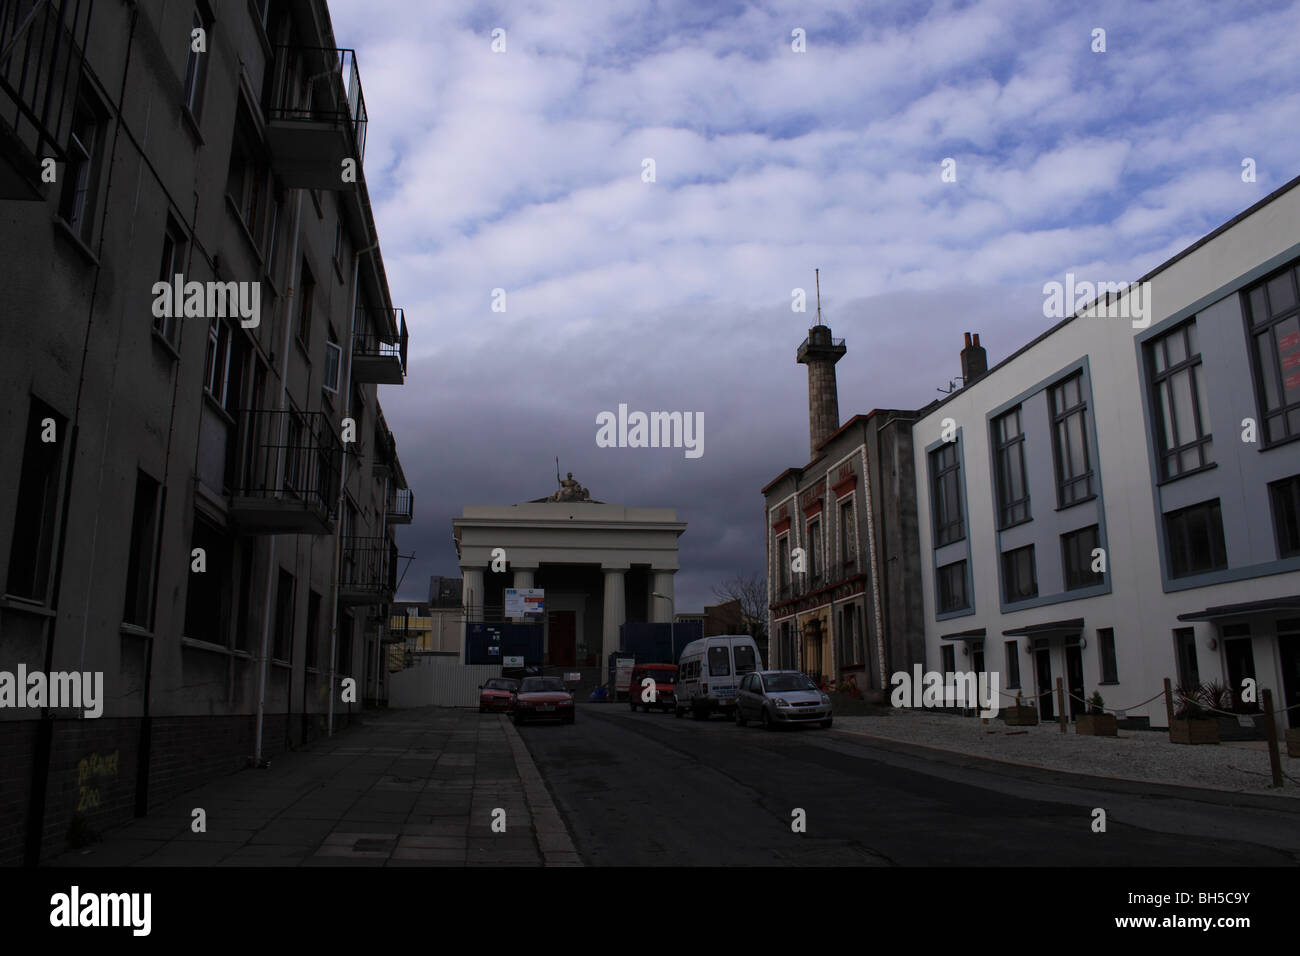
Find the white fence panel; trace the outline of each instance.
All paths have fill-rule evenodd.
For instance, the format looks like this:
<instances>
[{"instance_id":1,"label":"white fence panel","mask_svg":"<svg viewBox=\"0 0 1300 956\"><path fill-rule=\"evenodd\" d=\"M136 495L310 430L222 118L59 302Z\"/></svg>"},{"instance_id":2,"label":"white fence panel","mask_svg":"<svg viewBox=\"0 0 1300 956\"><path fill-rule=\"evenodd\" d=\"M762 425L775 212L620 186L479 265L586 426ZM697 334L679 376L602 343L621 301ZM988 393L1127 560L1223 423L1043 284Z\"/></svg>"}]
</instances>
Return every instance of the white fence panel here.
<instances>
[{"instance_id":1,"label":"white fence panel","mask_svg":"<svg viewBox=\"0 0 1300 956\"><path fill-rule=\"evenodd\" d=\"M389 678L389 706L393 708L409 708L433 706L477 707L479 698L479 686L488 679L501 676L501 665L466 665L461 663L458 657L430 657L419 661L416 665L391 674Z\"/></svg>"}]
</instances>

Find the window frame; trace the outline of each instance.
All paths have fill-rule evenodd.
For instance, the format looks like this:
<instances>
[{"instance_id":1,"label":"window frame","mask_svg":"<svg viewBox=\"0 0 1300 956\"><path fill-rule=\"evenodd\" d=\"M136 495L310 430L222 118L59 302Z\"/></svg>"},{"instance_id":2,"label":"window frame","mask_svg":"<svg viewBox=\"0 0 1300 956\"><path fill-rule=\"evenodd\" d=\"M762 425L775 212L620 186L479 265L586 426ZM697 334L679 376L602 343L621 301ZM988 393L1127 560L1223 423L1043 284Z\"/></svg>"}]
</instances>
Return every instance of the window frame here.
<instances>
[{"instance_id":1,"label":"window frame","mask_svg":"<svg viewBox=\"0 0 1300 956\"><path fill-rule=\"evenodd\" d=\"M995 470L994 475L997 509L997 530L1001 531L1031 521L1030 495L1024 449L1025 439L1023 424L1022 405L1018 405L993 419L992 423ZM1013 456L1018 468L1023 495L1019 498L1009 500L1008 469L1013 465ZM1015 416L1016 433L1009 436L1003 424ZM1024 515L1016 516L1021 507Z\"/></svg>"},{"instance_id":2,"label":"window frame","mask_svg":"<svg viewBox=\"0 0 1300 956\"><path fill-rule=\"evenodd\" d=\"M1037 576L1036 545L1033 543L1001 553L1003 603L1009 605L1035 599L1039 596L1039 584ZM1013 566L1024 553L1028 553L1028 565L1033 592L1017 596L1012 595L1012 584L1018 580L1018 574L1012 574Z\"/></svg>"},{"instance_id":3,"label":"window frame","mask_svg":"<svg viewBox=\"0 0 1300 956\"><path fill-rule=\"evenodd\" d=\"M1202 357L1199 348L1199 333L1194 317L1145 343L1144 348L1152 410L1151 425L1160 481L1168 481L1210 466L1213 462L1208 454L1213 432L1207 431L1208 422L1203 420L1202 408L1208 408L1202 373ZM1177 393L1175 382L1183 374L1187 375L1190 383L1194 437L1182 442L1178 432ZM1174 364L1169 363L1169 343L1175 335L1181 337L1184 358ZM1187 467L1182 466L1183 455L1196 452L1197 462ZM1167 420L1165 414L1165 399L1172 413L1172 420ZM1166 437L1172 435L1173 446L1166 447ZM1158 371L1157 358L1161 359L1164 367Z\"/></svg>"},{"instance_id":4,"label":"window frame","mask_svg":"<svg viewBox=\"0 0 1300 956\"><path fill-rule=\"evenodd\" d=\"M1161 514L1170 579L1181 579L1224 570L1229 567L1227 556L1226 539L1223 528L1221 502L1219 498L1214 498ZM1184 518L1204 508L1208 515L1211 544L1210 565L1206 567L1189 567L1181 572L1175 559L1174 522ZM1185 523L1181 530L1185 546L1184 553L1191 554L1190 539ZM1220 560L1216 561L1214 537L1212 533L1217 525ZM1217 521L1209 517L1217 514Z\"/></svg>"},{"instance_id":5,"label":"window frame","mask_svg":"<svg viewBox=\"0 0 1300 956\"><path fill-rule=\"evenodd\" d=\"M949 441L930 452L932 530L935 548L942 547L964 540L966 536L961 484L961 461L957 452L956 441ZM940 508L940 491L948 480L952 481L953 499L955 506L955 516L946 515L946 508ZM952 463L944 464L940 457L950 451L952 456ZM945 513L945 521L940 525L939 518L941 511Z\"/></svg>"},{"instance_id":6,"label":"window frame","mask_svg":"<svg viewBox=\"0 0 1300 956\"><path fill-rule=\"evenodd\" d=\"M1099 522L1060 534L1062 554L1062 576L1066 592L1079 590L1104 584L1105 572L1092 572L1091 567L1093 549L1101 548L1100 527ZM1076 572L1073 579L1071 573L1071 543L1090 532L1092 533L1093 546L1086 549L1086 556L1082 557L1083 563L1081 568L1072 569Z\"/></svg>"},{"instance_id":7,"label":"window frame","mask_svg":"<svg viewBox=\"0 0 1300 956\"><path fill-rule=\"evenodd\" d=\"M1019 640L1004 641L1004 656L1008 679L1006 685L1008 690L1021 688L1021 676L1019 656Z\"/></svg>"},{"instance_id":8,"label":"window frame","mask_svg":"<svg viewBox=\"0 0 1300 956\"><path fill-rule=\"evenodd\" d=\"M1119 683L1118 670L1118 660L1113 627L1097 628L1098 648L1098 654L1101 684L1115 684Z\"/></svg>"},{"instance_id":9,"label":"window frame","mask_svg":"<svg viewBox=\"0 0 1300 956\"><path fill-rule=\"evenodd\" d=\"M1062 510L1095 498L1096 494L1093 484L1095 470L1090 446L1089 403L1085 393L1083 370L1079 369L1067 375L1048 388L1048 396L1058 508ZM1083 457L1082 470L1066 473L1066 459L1069 455L1068 431L1071 420L1078 418L1081 437L1080 450ZM1067 407L1065 391L1072 383L1077 383L1078 400ZM1077 496L1072 489L1083 483L1084 493ZM1068 439L1063 442L1061 433L1064 428Z\"/></svg>"},{"instance_id":10,"label":"window frame","mask_svg":"<svg viewBox=\"0 0 1300 956\"><path fill-rule=\"evenodd\" d=\"M937 614L946 614L970 609L970 596L967 584L967 560L963 558L935 568L935 605ZM960 578L960 587L962 603L957 606L945 606L943 599L945 595L945 577L950 578L959 572Z\"/></svg>"},{"instance_id":11,"label":"window frame","mask_svg":"<svg viewBox=\"0 0 1300 956\"><path fill-rule=\"evenodd\" d=\"M193 9L187 58L182 87L182 106L197 122L202 112L207 76L207 58L212 47L212 21L197 3ZM193 50L193 33L194 29L203 29L205 38L205 52L200 53Z\"/></svg>"},{"instance_id":12,"label":"window frame","mask_svg":"<svg viewBox=\"0 0 1300 956\"><path fill-rule=\"evenodd\" d=\"M1300 557L1300 473L1269 483L1270 514L1275 535L1275 542L1278 559ZM1279 513L1279 504L1287 504L1283 497L1289 497L1290 515L1291 523L1295 529L1291 546L1287 548L1287 543L1284 539L1284 529Z\"/></svg>"},{"instance_id":13,"label":"window frame","mask_svg":"<svg viewBox=\"0 0 1300 956\"><path fill-rule=\"evenodd\" d=\"M1300 395L1295 401L1287 402L1287 379L1300 376L1300 367L1287 376L1279 350L1280 344L1277 335L1280 326L1293 320L1300 322L1300 260L1294 260L1241 290L1241 304L1247 337L1263 448L1270 448L1300 438L1300 426L1292 430L1290 423L1292 415L1300 416ZM1270 285L1285 276L1289 277L1294 298L1292 305L1275 314L1272 307ZM1269 344L1270 370L1277 389L1279 405L1271 408L1267 405L1267 392L1261 344L1265 338ZM1281 421L1282 435L1276 438L1271 437L1270 424L1275 417ZM1265 315L1257 319L1256 295L1262 299ZM1299 334L1299 330L1286 336L1286 341Z\"/></svg>"},{"instance_id":14,"label":"window frame","mask_svg":"<svg viewBox=\"0 0 1300 956\"><path fill-rule=\"evenodd\" d=\"M72 456L64 451L71 440L69 419L32 393L29 397L27 425L13 503L13 522L10 526L11 544L4 588L5 595L48 607L52 596L56 543L66 504L65 493L68 469L73 466ZM34 537L25 547L19 521L39 514ZM40 438L44 430L42 423L47 417L54 422L56 441L47 443ZM17 589L16 571L30 568L31 585ZM31 556L30 565L14 558L20 553ZM37 462L33 457L34 452L41 452L44 460ZM31 498L35 492L41 500L34 506ZM38 467L42 470L35 476L29 469Z\"/></svg>"},{"instance_id":15,"label":"window frame","mask_svg":"<svg viewBox=\"0 0 1300 956\"><path fill-rule=\"evenodd\" d=\"M87 73L82 74L74 102L72 123L69 129L66 154L69 158L61 172L64 179L57 208L59 217L69 231L88 247L93 244L101 178L101 169L108 113L95 91ZM79 132L81 125L78 121L83 115L89 119L90 143L85 143ZM74 166L73 155L80 155Z\"/></svg>"}]
</instances>

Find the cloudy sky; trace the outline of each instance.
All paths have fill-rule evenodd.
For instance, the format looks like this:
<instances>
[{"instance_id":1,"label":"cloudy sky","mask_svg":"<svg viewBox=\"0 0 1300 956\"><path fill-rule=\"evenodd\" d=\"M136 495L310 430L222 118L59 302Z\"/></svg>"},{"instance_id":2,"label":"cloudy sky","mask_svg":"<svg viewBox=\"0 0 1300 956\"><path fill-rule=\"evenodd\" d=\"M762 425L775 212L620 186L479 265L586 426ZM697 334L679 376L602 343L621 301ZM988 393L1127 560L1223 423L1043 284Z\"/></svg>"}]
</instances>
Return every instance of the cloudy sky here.
<instances>
[{"instance_id":1,"label":"cloudy sky","mask_svg":"<svg viewBox=\"0 0 1300 956\"><path fill-rule=\"evenodd\" d=\"M841 420L874 407L922 407L956 374L963 331L979 331L994 364L1044 330L1043 283L1065 279L1133 280L1300 173L1300 95L1295 58L1300 2L907 3L679 2L456 3L403 0L333 0L336 41L357 51L370 116L365 167L395 304L407 310L412 353L407 384L380 393L416 498L416 521L400 533L402 553L415 553L399 597L423 599L429 574L458 574L449 520L466 504L510 504L555 490L555 457L601 501L673 508L689 526L680 541L677 610L699 610L722 578L763 568L762 487L783 469L808 460L807 377L794 352L813 321L813 268L821 268L823 319L849 348L838 369ZM623 403L631 410L703 412L704 455L689 460L681 449L597 448L596 416ZM808 290L809 312L791 310L795 288ZM956 182L941 181L944 159L955 159ZM1243 183L1243 159L1253 159L1257 181ZM1095 28L1105 29L1105 52L1093 52ZM492 310L495 289L505 290L505 312ZM505 52L492 51L496 29L504 30ZM654 160L654 182L643 182L644 160Z\"/></svg>"}]
</instances>

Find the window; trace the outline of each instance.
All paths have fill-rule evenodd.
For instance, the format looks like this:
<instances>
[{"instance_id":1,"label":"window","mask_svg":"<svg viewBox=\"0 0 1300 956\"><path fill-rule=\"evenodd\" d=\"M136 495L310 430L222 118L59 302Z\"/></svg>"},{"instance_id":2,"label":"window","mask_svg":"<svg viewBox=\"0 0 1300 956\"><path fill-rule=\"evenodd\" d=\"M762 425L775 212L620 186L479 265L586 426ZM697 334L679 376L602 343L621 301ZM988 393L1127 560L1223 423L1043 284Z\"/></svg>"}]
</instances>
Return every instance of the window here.
<instances>
[{"instance_id":1,"label":"window","mask_svg":"<svg viewBox=\"0 0 1300 956\"><path fill-rule=\"evenodd\" d=\"M1297 291L1297 283L1300 279L1300 262L1296 262L1245 291L1259 408L1264 424L1264 441L1269 444L1300 436L1300 296Z\"/></svg>"},{"instance_id":2,"label":"window","mask_svg":"<svg viewBox=\"0 0 1300 956\"><path fill-rule=\"evenodd\" d=\"M1006 687L1010 689L1020 689L1020 673L1018 641L1013 640L1004 642L1005 657Z\"/></svg>"},{"instance_id":3,"label":"window","mask_svg":"<svg viewBox=\"0 0 1300 956\"><path fill-rule=\"evenodd\" d=\"M1227 568L1226 552L1219 499L1210 501L1168 513L1164 517L1171 577L1179 577Z\"/></svg>"},{"instance_id":4,"label":"window","mask_svg":"<svg viewBox=\"0 0 1300 956\"><path fill-rule=\"evenodd\" d=\"M222 408L226 407L229 395L231 352L230 346L231 336L230 328L222 319L214 317L209 321L208 340L205 367L204 389Z\"/></svg>"},{"instance_id":5,"label":"window","mask_svg":"<svg viewBox=\"0 0 1300 956\"><path fill-rule=\"evenodd\" d=\"M807 559L808 579L811 584L819 581L821 576L820 531L820 520L815 520L807 523L807 534L808 538Z\"/></svg>"},{"instance_id":6,"label":"window","mask_svg":"<svg viewBox=\"0 0 1300 956\"><path fill-rule=\"evenodd\" d=\"M293 575L281 568L279 572L276 600L276 609L273 654L273 658L284 661L291 660L294 616L295 582Z\"/></svg>"},{"instance_id":7,"label":"window","mask_svg":"<svg viewBox=\"0 0 1300 956\"><path fill-rule=\"evenodd\" d=\"M951 644L946 644L941 647L941 671L945 674L955 672L955 647Z\"/></svg>"},{"instance_id":8,"label":"window","mask_svg":"<svg viewBox=\"0 0 1300 956\"><path fill-rule=\"evenodd\" d=\"M276 275L279 226L281 220L284 203L283 190L279 184L279 180L274 180L272 188L273 201L271 201L266 241L265 270L267 275L272 277Z\"/></svg>"},{"instance_id":9,"label":"window","mask_svg":"<svg viewBox=\"0 0 1300 956\"><path fill-rule=\"evenodd\" d=\"M852 497L840 504L840 547L842 564L849 566L854 565L854 558L855 520Z\"/></svg>"},{"instance_id":10,"label":"window","mask_svg":"<svg viewBox=\"0 0 1300 956\"><path fill-rule=\"evenodd\" d=\"M201 30L205 36L205 48L211 49L211 25L196 8L193 13L188 56L184 80L184 105L196 118L199 113L206 74L206 62L208 54L195 51L194 31Z\"/></svg>"},{"instance_id":11,"label":"window","mask_svg":"<svg viewBox=\"0 0 1300 956\"><path fill-rule=\"evenodd\" d=\"M787 597L790 581L790 571L791 565L790 560L789 535L783 535L778 542L778 578L780 590L778 597Z\"/></svg>"},{"instance_id":12,"label":"window","mask_svg":"<svg viewBox=\"0 0 1300 956\"><path fill-rule=\"evenodd\" d=\"M1195 322L1189 322L1150 342L1146 347L1154 413L1154 426L1162 480L1169 479L1209 464L1209 418L1204 390Z\"/></svg>"},{"instance_id":13,"label":"window","mask_svg":"<svg viewBox=\"0 0 1300 956\"><path fill-rule=\"evenodd\" d=\"M966 584L966 561L962 560L937 568L937 604L939 614L965 609L969 606Z\"/></svg>"},{"instance_id":14,"label":"window","mask_svg":"<svg viewBox=\"0 0 1300 956\"><path fill-rule=\"evenodd\" d=\"M195 572L191 563L188 573L188 586L185 609L185 636L225 647L228 641L234 543L232 535L196 512L194 517L191 535L191 548L203 548L205 555L205 572ZM240 606L246 608L249 583L245 581ZM241 612L240 625L246 628L249 624L247 615ZM247 644L246 637L241 636L236 639L240 647ZM252 566L245 555L245 566Z\"/></svg>"},{"instance_id":15,"label":"window","mask_svg":"<svg viewBox=\"0 0 1300 956\"><path fill-rule=\"evenodd\" d=\"M1054 455L1058 490L1058 505L1063 508L1093 497L1092 470L1089 458L1086 417L1087 409L1082 390L1082 372L1077 372L1049 390L1052 416Z\"/></svg>"},{"instance_id":16,"label":"window","mask_svg":"<svg viewBox=\"0 0 1300 956\"><path fill-rule=\"evenodd\" d=\"M1104 573L1092 571L1094 560L1093 551L1099 548L1099 526L1094 525L1061 536L1065 585L1066 591L1098 585L1104 582Z\"/></svg>"},{"instance_id":17,"label":"window","mask_svg":"<svg viewBox=\"0 0 1300 956\"><path fill-rule=\"evenodd\" d=\"M241 113L234 132L227 182L227 193L254 244L258 243L259 232L263 224L263 213L266 202L266 185L269 174L267 165L260 157L253 145L255 138L248 130L250 123Z\"/></svg>"},{"instance_id":18,"label":"window","mask_svg":"<svg viewBox=\"0 0 1300 956\"><path fill-rule=\"evenodd\" d=\"M1117 658L1113 628L1101 628L1097 630L1101 673L1101 684L1113 684L1118 682Z\"/></svg>"},{"instance_id":19,"label":"window","mask_svg":"<svg viewBox=\"0 0 1300 956\"><path fill-rule=\"evenodd\" d=\"M993 425L996 470L995 474L999 529L1006 528L1029 520L1029 502L1024 455L1024 437L1021 422L1021 409L1019 406L994 420Z\"/></svg>"},{"instance_id":20,"label":"window","mask_svg":"<svg viewBox=\"0 0 1300 956\"><path fill-rule=\"evenodd\" d=\"M841 607L839 612L840 656L841 666L857 666L863 663L861 659L858 622L858 607L855 603Z\"/></svg>"},{"instance_id":21,"label":"window","mask_svg":"<svg viewBox=\"0 0 1300 956\"><path fill-rule=\"evenodd\" d=\"M304 258L302 263L298 293L298 307L297 334L302 343L306 345L310 342L310 338L315 281L309 266Z\"/></svg>"},{"instance_id":22,"label":"window","mask_svg":"<svg viewBox=\"0 0 1300 956\"><path fill-rule=\"evenodd\" d=\"M330 333L330 341L325 344L325 357L322 387L327 391L336 394L339 390L339 381L341 365L341 348L334 340L333 333Z\"/></svg>"},{"instance_id":23,"label":"window","mask_svg":"<svg viewBox=\"0 0 1300 956\"><path fill-rule=\"evenodd\" d=\"M183 275L185 270L186 244L185 234L177 224L169 216L164 235L158 281L165 282L170 286L178 275ZM154 329L175 348L181 316L164 316L155 318Z\"/></svg>"},{"instance_id":24,"label":"window","mask_svg":"<svg viewBox=\"0 0 1300 956\"><path fill-rule=\"evenodd\" d=\"M708 648L708 662L709 676L729 676L731 672L731 656L728 646L713 646Z\"/></svg>"},{"instance_id":25,"label":"window","mask_svg":"<svg viewBox=\"0 0 1300 956\"><path fill-rule=\"evenodd\" d=\"M1300 474L1271 484L1269 488L1272 505L1273 520L1277 540L1278 556L1282 558L1300 555Z\"/></svg>"},{"instance_id":26,"label":"window","mask_svg":"<svg viewBox=\"0 0 1300 956\"><path fill-rule=\"evenodd\" d=\"M87 83L84 79L78 95L68 144L66 169L60 172L63 183L59 209L60 216L82 241L89 244L93 235L93 219L96 196L99 188L99 168L103 145L103 133L106 124L103 113L89 91Z\"/></svg>"},{"instance_id":27,"label":"window","mask_svg":"<svg viewBox=\"0 0 1300 956\"><path fill-rule=\"evenodd\" d=\"M1174 631L1176 662L1179 683L1179 687L1187 691L1191 691L1200 686L1200 681L1196 647L1193 628L1179 628Z\"/></svg>"},{"instance_id":28,"label":"window","mask_svg":"<svg viewBox=\"0 0 1300 956\"><path fill-rule=\"evenodd\" d=\"M138 471L135 491L130 543L128 557L123 622L148 629L152 626L153 599L155 583L155 565L158 541L158 513L159 483L142 471Z\"/></svg>"},{"instance_id":29,"label":"window","mask_svg":"<svg viewBox=\"0 0 1300 956\"><path fill-rule=\"evenodd\" d=\"M959 484L959 468L955 442L948 442L930 454L930 463L933 503L935 546L939 547L965 538Z\"/></svg>"},{"instance_id":30,"label":"window","mask_svg":"<svg viewBox=\"0 0 1300 956\"><path fill-rule=\"evenodd\" d=\"M40 400L32 397L29 413L15 511L6 588L7 593L45 603L48 599L49 578L57 520L63 448L68 439L66 419Z\"/></svg>"},{"instance_id":31,"label":"window","mask_svg":"<svg viewBox=\"0 0 1300 956\"><path fill-rule=\"evenodd\" d=\"M322 596L314 590L310 590L308 599L305 657L305 667L314 668L318 663L320 638L319 633Z\"/></svg>"},{"instance_id":32,"label":"window","mask_svg":"<svg viewBox=\"0 0 1300 956\"><path fill-rule=\"evenodd\" d=\"M747 645L735 646L733 650L735 662L736 672L741 674L748 673L755 671L756 669L754 648Z\"/></svg>"},{"instance_id":33,"label":"window","mask_svg":"<svg viewBox=\"0 0 1300 956\"><path fill-rule=\"evenodd\" d=\"M1037 586L1034 544L1002 553L1002 563L1004 594L1004 602L1008 604L1036 597L1038 592Z\"/></svg>"}]
</instances>

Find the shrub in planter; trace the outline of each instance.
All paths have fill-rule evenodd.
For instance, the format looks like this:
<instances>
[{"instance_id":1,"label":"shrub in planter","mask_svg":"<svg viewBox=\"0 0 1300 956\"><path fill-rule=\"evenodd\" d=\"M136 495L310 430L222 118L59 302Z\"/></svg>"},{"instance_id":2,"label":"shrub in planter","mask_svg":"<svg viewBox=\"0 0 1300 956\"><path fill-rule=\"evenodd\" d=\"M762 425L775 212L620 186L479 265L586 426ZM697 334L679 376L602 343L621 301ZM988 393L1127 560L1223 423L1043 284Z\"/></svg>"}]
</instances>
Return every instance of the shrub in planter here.
<instances>
[{"instance_id":1,"label":"shrub in planter","mask_svg":"<svg viewBox=\"0 0 1300 956\"><path fill-rule=\"evenodd\" d=\"M1220 740L1219 726L1215 715L1206 709L1206 684L1189 691L1181 687L1176 690L1178 702L1170 729L1170 741L1179 744L1218 744ZM1211 689L1210 697L1214 697Z\"/></svg>"},{"instance_id":2,"label":"shrub in planter","mask_svg":"<svg viewBox=\"0 0 1300 956\"><path fill-rule=\"evenodd\" d=\"M1095 691L1089 701L1088 713L1080 716L1076 720L1075 726L1077 734L1107 736L1117 736L1117 718L1112 714L1107 714L1104 709L1104 700L1099 691Z\"/></svg>"}]
</instances>

